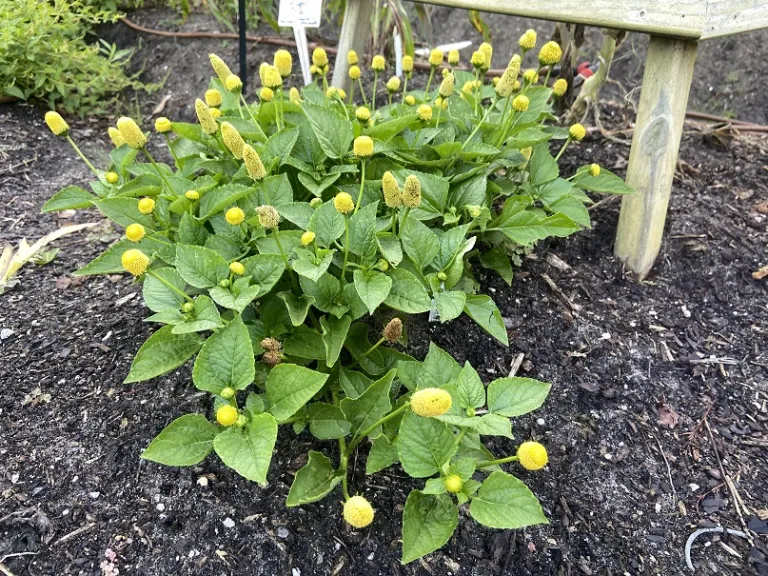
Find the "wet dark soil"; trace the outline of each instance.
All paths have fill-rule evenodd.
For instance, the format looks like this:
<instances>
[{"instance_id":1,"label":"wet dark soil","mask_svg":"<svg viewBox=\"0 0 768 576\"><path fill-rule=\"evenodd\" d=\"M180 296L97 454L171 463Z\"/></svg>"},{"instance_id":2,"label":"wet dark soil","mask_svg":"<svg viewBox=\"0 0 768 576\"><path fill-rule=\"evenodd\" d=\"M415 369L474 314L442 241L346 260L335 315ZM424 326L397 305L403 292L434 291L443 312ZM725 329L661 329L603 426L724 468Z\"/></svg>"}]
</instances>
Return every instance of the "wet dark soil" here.
<instances>
[{"instance_id":1,"label":"wet dark soil","mask_svg":"<svg viewBox=\"0 0 768 576\"><path fill-rule=\"evenodd\" d=\"M486 383L511 371L552 382L554 391L541 411L513 422L517 440L532 437L548 445L552 462L541 473L519 473L541 500L551 525L519 531L487 531L463 515L455 536L442 550L406 567L399 566L400 513L412 482L397 467L367 479L361 456L350 486L372 500L378 516L370 529L354 533L340 519L340 495L300 509L285 509L283 502L308 449L319 445L307 434L281 432L266 489L248 482L212 458L195 468L171 469L138 460L139 453L164 425L183 413L208 410L207 400L191 384L188 368L145 384L121 384L135 351L151 331L138 287L122 276L76 279L69 275L107 247L117 234L109 225L62 238L58 257L47 266L26 265L19 274L20 284L0 297L0 565L15 575L119 574L397 575L669 575L685 573L685 539L699 527L722 526L740 531L748 523L754 541L708 534L697 539L691 554L701 574L767 574L768 501L768 285L751 274L767 263L768 143L760 139L722 141L692 128L684 136L664 244L653 274L640 285L627 276L611 253L620 203L604 203L593 209L594 227L570 239L544 243L524 261L511 287L482 271L477 272L501 308L509 329L510 347L504 349L464 318L442 327L417 318L409 322L410 353L423 357L428 338L476 366ZM95 210L61 216L37 214L44 201L64 185L86 183L89 176L67 144L50 136L34 107L0 107L0 243L33 240L69 222L102 222ZM166 93L173 94L162 114L189 118L191 99L208 83L207 53L214 50L234 62L234 45L145 37L138 58L151 82L170 71L165 89L140 101L145 120ZM595 135L575 148L564 171L593 160L623 175L630 148ZM762 121L764 92L751 84L745 70L731 102L747 120ZM691 106L712 102L712 92L730 90L718 78L720 63L701 59ZM96 163L106 152L104 122L73 122L73 131ZM438 42L470 37L464 15L440 10ZM493 19L497 54L529 24L512 19ZM632 107L604 105L603 116L607 123L623 126ZM167 14L147 12L134 18L157 27L170 26ZM253 45L249 57L253 70L274 48ZM755 59L733 58L730 69L758 65ZM497 452L511 451L516 442L498 441ZM702 50L725 50L730 39ZM320 447L333 456L331 443Z\"/></svg>"}]
</instances>

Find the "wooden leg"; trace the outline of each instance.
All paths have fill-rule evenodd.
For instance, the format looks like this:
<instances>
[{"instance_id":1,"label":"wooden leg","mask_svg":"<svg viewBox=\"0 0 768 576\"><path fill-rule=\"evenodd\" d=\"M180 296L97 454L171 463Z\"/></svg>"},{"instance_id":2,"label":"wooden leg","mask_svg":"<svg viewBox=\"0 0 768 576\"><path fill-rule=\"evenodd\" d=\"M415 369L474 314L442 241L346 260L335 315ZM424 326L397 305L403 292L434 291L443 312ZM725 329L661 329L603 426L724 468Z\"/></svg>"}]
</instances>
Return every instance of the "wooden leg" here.
<instances>
[{"instance_id":1,"label":"wooden leg","mask_svg":"<svg viewBox=\"0 0 768 576\"><path fill-rule=\"evenodd\" d=\"M614 253L629 267L639 280L644 279L649 272L660 250L669 198L671 192L697 51L697 43L651 36L648 52L637 119L627 173L627 184L635 190L635 194L623 197Z\"/></svg>"},{"instance_id":2,"label":"wooden leg","mask_svg":"<svg viewBox=\"0 0 768 576\"><path fill-rule=\"evenodd\" d=\"M334 65L332 85L338 88L342 88L349 92L351 85L348 74L347 52L354 49L362 59L370 32L370 20L375 2L371 0L348 0L338 44L338 53Z\"/></svg>"}]
</instances>

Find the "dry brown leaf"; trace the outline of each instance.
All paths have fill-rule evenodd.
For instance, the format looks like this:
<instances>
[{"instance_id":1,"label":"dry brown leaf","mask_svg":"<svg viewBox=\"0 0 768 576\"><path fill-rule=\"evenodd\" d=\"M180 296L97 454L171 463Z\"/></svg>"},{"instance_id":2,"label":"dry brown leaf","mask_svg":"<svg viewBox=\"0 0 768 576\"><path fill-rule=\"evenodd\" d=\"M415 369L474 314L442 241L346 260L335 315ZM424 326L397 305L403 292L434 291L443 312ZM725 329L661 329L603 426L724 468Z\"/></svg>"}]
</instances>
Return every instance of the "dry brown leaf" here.
<instances>
[{"instance_id":1,"label":"dry brown leaf","mask_svg":"<svg viewBox=\"0 0 768 576\"><path fill-rule=\"evenodd\" d=\"M663 404L658 408L659 415L657 421L660 426L672 429L678 424L680 417L678 413L673 408L667 404Z\"/></svg>"}]
</instances>

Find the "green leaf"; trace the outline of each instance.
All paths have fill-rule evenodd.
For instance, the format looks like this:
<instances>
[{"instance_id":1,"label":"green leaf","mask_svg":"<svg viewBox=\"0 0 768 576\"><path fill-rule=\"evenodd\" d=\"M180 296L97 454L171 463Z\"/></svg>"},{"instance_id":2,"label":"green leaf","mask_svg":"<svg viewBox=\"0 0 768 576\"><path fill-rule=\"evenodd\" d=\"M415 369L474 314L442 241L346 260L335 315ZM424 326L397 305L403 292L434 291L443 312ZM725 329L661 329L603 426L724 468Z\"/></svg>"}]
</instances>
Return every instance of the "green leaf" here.
<instances>
[{"instance_id":1,"label":"green leaf","mask_svg":"<svg viewBox=\"0 0 768 576\"><path fill-rule=\"evenodd\" d=\"M379 249L383 257L393 266L398 266L403 258L403 252L399 237L389 232L381 233L377 237Z\"/></svg>"},{"instance_id":2,"label":"green leaf","mask_svg":"<svg viewBox=\"0 0 768 576\"><path fill-rule=\"evenodd\" d=\"M517 529L537 524L549 524L542 511L539 501L523 482L513 476L496 470L486 478L476 495L472 497L470 507L470 515L482 525L500 529Z\"/></svg>"},{"instance_id":3,"label":"green leaf","mask_svg":"<svg viewBox=\"0 0 768 576\"><path fill-rule=\"evenodd\" d=\"M582 200L573 196L565 196L552 203L546 205L547 208L553 212L565 215L569 219L577 224L586 228L591 228L591 219L589 213Z\"/></svg>"},{"instance_id":4,"label":"green leaf","mask_svg":"<svg viewBox=\"0 0 768 576\"><path fill-rule=\"evenodd\" d=\"M340 372L339 383L345 395L350 398L356 398L368 388L372 381L372 380L360 372L347 369L342 366Z\"/></svg>"},{"instance_id":5,"label":"green leaf","mask_svg":"<svg viewBox=\"0 0 768 576\"><path fill-rule=\"evenodd\" d=\"M208 248L197 246L191 246L179 244L176 248L176 268L183 279L193 287L203 289L215 286L222 280L227 279L229 275L229 269L228 262L216 252Z\"/></svg>"},{"instance_id":6,"label":"green leaf","mask_svg":"<svg viewBox=\"0 0 768 576\"><path fill-rule=\"evenodd\" d=\"M179 243L183 244L198 245L204 245L209 234L204 225L187 212L184 212L179 223Z\"/></svg>"},{"instance_id":7,"label":"green leaf","mask_svg":"<svg viewBox=\"0 0 768 576\"><path fill-rule=\"evenodd\" d=\"M260 484L265 484L277 435L277 423L274 417L268 413L262 413L251 417L247 424L242 429L233 426L216 436L214 443L214 448L217 454L225 464L247 479Z\"/></svg>"},{"instance_id":8,"label":"green leaf","mask_svg":"<svg viewBox=\"0 0 768 576\"><path fill-rule=\"evenodd\" d=\"M338 279L330 274L324 274L318 282L314 282L304 277L299 278L302 290L309 296L315 298L315 307L324 312L332 314L338 318L344 315L350 308L341 300L342 291L340 283Z\"/></svg>"},{"instance_id":9,"label":"green leaf","mask_svg":"<svg viewBox=\"0 0 768 576\"><path fill-rule=\"evenodd\" d=\"M41 213L46 213L63 210L88 208L92 206L92 201L96 199L94 195L82 188L75 186L68 186L59 191L44 204Z\"/></svg>"},{"instance_id":10,"label":"green leaf","mask_svg":"<svg viewBox=\"0 0 768 576\"><path fill-rule=\"evenodd\" d=\"M203 461L213 448L213 442L219 430L201 414L187 414L176 419L163 429L160 433L141 454L141 458L169 466L190 466L195 465Z\"/></svg>"},{"instance_id":11,"label":"green leaf","mask_svg":"<svg viewBox=\"0 0 768 576\"><path fill-rule=\"evenodd\" d=\"M279 420L284 420L290 417L306 404L324 385L329 376L325 374L293 364L280 364L271 369L267 377L266 386L267 397L270 403L270 412Z\"/></svg>"},{"instance_id":12,"label":"green leaf","mask_svg":"<svg viewBox=\"0 0 768 576\"><path fill-rule=\"evenodd\" d=\"M134 223L140 224L149 231L155 230L155 222L151 216L142 214L138 209L138 204L139 200L135 198L126 198L116 197L114 198L106 198L92 201L99 210L108 218L124 228Z\"/></svg>"},{"instance_id":13,"label":"green leaf","mask_svg":"<svg viewBox=\"0 0 768 576\"><path fill-rule=\"evenodd\" d=\"M323 192L338 180L341 175L340 173L331 174L322 178L318 181L308 174L303 172L298 172L298 180L316 197L322 197Z\"/></svg>"},{"instance_id":14,"label":"green leaf","mask_svg":"<svg viewBox=\"0 0 768 576\"><path fill-rule=\"evenodd\" d=\"M258 297L260 297L270 292L270 291L280 279L285 269L285 263L281 256L276 254L261 254L249 257L241 261L245 268L245 276L250 275L254 283L259 285L260 289Z\"/></svg>"},{"instance_id":15,"label":"green leaf","mask_svg":"<svg viewBox=\"0 0 768 576\"><path fill-rule=\"evenodd\" d=\"M529 165L529 169L531 177L531 185L538 186L556 179L559 175L559 168L557 162L550 152L548 143L544 142L535 146L532 155Z\"/></svg>"},{"instance_id":16,"label":"green leaf","mask_svg":"<svg viewBox=\"0 0 768 576\"><path fill-rule=\"evenodd\" d=\"M344 414L337 406L321 402L313 402L308 409L308 416L310 423L310 433L317 438L322 440L335 439L343 437L349 434L351 427Z\"/></svg>"},{"instance_id":17,"label":"green leaf","mask_svg":"<svg viewBox=\"0 0 768 576\"><path fill-rule=\"evenodd\" d=\"M152 275L147 275L143 283L142 289L144 301L147 307L154 312L159 312L169 309L178 309L185 300L181 294L185 293L186 285L184 281L174 268L171 267L157 268L153 271L156 276L160 277L168 283L177 288L180 292L172 290L159 280Z\"/></svg>"},{"instance_id":18,"label":"green leaf","mask_svg":"<svg viewBox=\"0 0 768 576\"><path fill-rule=\"evenodd\" d=\"M418 380L418 389L433 387L440 387L451 382L459 377L462 369L460 365L455 361L451 355L432 342L430 342L429 349L421 368Z\"/></svg>"},{"instance_id":19,"label":"green leaf","mask_svg":"<svg viewBox=\"0 0 768 576\"><path fill-rule=\"evenodd\" d=\"M316 257L311 251L303 251L302 257L293 260L291 264L294 271L298 274L316 283L319 279L328 269L333 260L334 250L328 252L323 259L316 263Z\"/></svg>"},{"instance_id":20,"label":"green leaf","mask_svg":"<svg viewBox=\"0 0 768 576\"><path fill-rule=\"evenodd\" d=\"M204 295L199 295L194 299L195 308L194 315L194 319L177 323L173 329L173 334L182 334L192 332L197 332L215 330L222 326L221 318L218 310L212 299Z\"/></svg>"},{"instance_id":21,"label":"green leaf","mask_svg":"<svg viewBox=\"0 0 768 576\"><path fill-rule=\"evenodd\" d=\"M435 301L441 324L458 318L462 313L466 303L466 294L461 291L449 291L445 292L439 292L435 293Z\"/></svg>"},{"instance_id":22,"label":"green leaf","mask_svg":"<svg viewBox=\"0 0 768 576\"><path fill-rule=\"evenodd\" d=\"M276 296L285 302L293 326L297 327L303 325L310 307L316 301L313 297L303 294L298 299L291 291L284 291L276 294Z\"/></svg>"},{"instance_id":23,"label":"green leaf","mask_svg":"<svg viewBox=\"0 0 768 576\"><path fill-rule=\"evenodd\" d=\"M418 118L418 114L409 114L382 122L378 122L372 127L368 129L365 133L372 138L383 141L388 141L416 122Z\"/></svg>"},{"instance_id":24,"label":"green leaf","mask_svg":"<svg viewBox=\"0 0 768 576\"><path fill-rule=\"evenodd\" d=\"M457 447L456 438L446 424L432 418L424 418L408 411L403 418L400 427L398 445L399 457L403 468L410 476L418 478L431 476L439 472L442 466L456 453Z\"/></svg>"},{"instance_id":25,"label":"green leaf","mask_svg":"<svg viewBox=\"0 0 768 576\"><path fill-rule=\"evenodd\" d=\"M238 201L248 196L252 189L246 186L235 184L227 184L208 191L200 197L199 211L200 219L205 220L216 214L237 204Z\"/></svg>"},{"instance_id":26,"label":"green leaf","mask_svg":"<svg viewBox=\"0 0 768 576\"><path fill-rule=\"evenodd\" d=\"M465 247L465 238L470 225L462 225L448 230L441 235L439 239L440 243L438 253L433 266L439 270L443 270L449 267L462 250L464 253L468 251ZM470 239L474 246L475 239L474 237Z\"/></svg>"},{"instance_id":27,"label":"green leaf","mask_svg":"<svg viewBox=\"0 0 768 576\"><path fill-rule=\"evenodd\" d=\"M336 475L330 459L320 452L314 451L309 451L309 459L306 465L297 472L286 501L286 506L293 507L319 501L331 492L336 485L342 480L341 476Z\"/></svg>"},{"instance_id":28,"label":"green leaf","mask_svg":"<svg viewBox=\"0 0 768 576\"><path fill-rule=\"evenodd\" d=\"M215 286L209 290L210 295L216 303L225 308L235 310L239 313L242 313L252 301L256 299L261 293L261 287L257 285L244 286L239 293L235 293L233 287L232 289ZM235 282L240 282L248 279L242 278Z\"/></svg>"},{"instance_id":29,"label":"green leaf","mask_svg":"<svg viewBox=\"0 0 768 576\"><path fill-rule=\"evenodd\" d=\"M279 214L284 218L303 230L307 229L311 218L315 211L308 202L291 202L277 207Z\"/></svg>"},{"instance_id":30,"label":"green leaf","mask_svg":"<svg viewBox=\"0 0 768 576\"><path fill-rule=\"evenodd\" d=\"M402 535L403 546L402 563L406 564L424 556L444 546L453 534L458 524L458 510L451 497L446 494L434 495L426 494L414 489L407 498L403 514Z\"/></svg>"},{"instance_id":31,"label":"green leaf","mask_svg":"<svg viewBox=\"0 0 768 576\"><path fill-rule=\"evenodd\" d=\"M486 295L468 295L464 311L484 330L507 347L509 345L507 331L500 313L492 299Z\"/></svg>"},{"instance_id":32,"label":"green leaf","mask_svg":"<svg viewBox=\"0 0 768 576\"><path fill-rule=\"evenodd\" d=\"M239 390L245 389L255 379L255 367L253 351L248 331L243 322L242 318L239 314L222 329L212 335L204 344L194 364L192 375L195 386L199 389L218 394L226 387L230 387Z\"/></svg>"},{"instance_id":33,"label":"green leaf","mask_svg":"<svg viewBox=\"0 0 768 576\"><path fill-rule=\"evenodd\" d=\"M346 338L352 321L350 317L345 315L340 318L336 318L328 316L324 316L320 319L323 335L323 341L326 353L325 362L328 367L334 366L338 359Z\"/></svg>"},{"instance_id":34,"label":"green leaf","mask_svg":"<svg viewBox=\"0 0 768 576\"><path fill-rule=\"evenodd\" d=\"M481 435L499 436L512 439L511 423L509 419L498 414L489 413L479 417L473 417L471 425L472 429Z\"/></svg>"},{"instance_id":35,"label":"green leaf","mask_svg":"<svg viewBox=\"0 0 768 576\"><path fill-rule=\"evenodd\" d=\"M523 415L539 408L547 397L551 388L550 384L527 378L515 377L497 379L490 383L487 391L489 412L508 417L514 417Z\"/></svg>"},{"instance_id":36,"label":"green leaf","mask_svg":"<svg viewBox=\"0 0 768 576\"><path fill-rule=\"evenodd\" d=\"M340 403L340 407L346 418L351 424L351 434L355 437L364 432L391 410L390 391L392 383L396 374L396 370L392 369L386 375L372 384L357 398L345 398ZM372 438L377 438L382 430L378 427L368 435Z\"/></svg>"},{"instance_id":37,"label":"green leaf","mask_svg":"<svg viewBox=\"0 0 768 576\"><path fill-rule=\"evenodd\" d=\"M402 268L396 268L389 273L393 281L391 291L383 302L394 309L413 314L427 312L432 308L432 304L431 299L423 285L413 274Z\"/></svg>"},{"instance_id":38,"label":"green leaf","mask_svg":"<svg viewBox=\"0 0 768 576\"><path fill-rule=\"evenodd\" d=\"M349 151L354 135L352 123L345 117L328 108L314 105L308 102L304 102L301 107L307 117L315 135L322 149L328 157L336 159L341 158Z\"/></svg>"},{"instance_id":39,"label":"green leaf","mask_svg":"<svg viewBox=\"0 0 768 576\"><path fill-rule=\"evenodd\" d=\"M361 269L354 270L354 286L360 298L363 302L371 315L382 304L389 294L393 283L392 279L383 273L372 270L366 272Z\"/></svg>"},{"instance_id":40,"label":"green leaf","mask_svg":"<svg viewBox=\"0 0 768 576\"><path fill-rule=\"evenodd\" d=\"M427 480L423 489L422 490L422 494L432 494L434 495L443 494L447 492L444 479L439 477L437 478L431 478Z\"/></svg>"},{"instance_id":41,"label":"green leaf","mask_svg":"<svg viewBox=\"0 0 768 576\"><path fill-rule=\"evenodd\" d=\"M588 169L580 172L573 181L574 185L579 188L599 193L620 194L633 194L635 191L624 182L620 177L602 167L600 175L596 177L591 176Z\"/></svg>"},{"instance_id":42,"label":"green leaf","mask_svg":"<svg viewBox=\"0 0 768 576\"><path fill-rule=\"evenodd\" d=\"M336 239L340 238L345 233L345 218L335 208L332 201L328 201L315 210L309 222L308 231L313 231L316 235L316 243L322 247L330 247Z\"/></svg>"},{"instance_id":43,"label":"green leaf","mask_svg":"<svg viewBox=\"0 0 768 576\"><path fill-rule=\"evenodd\" d=\"M456 394L459 405L463 408L480 408L485 405L485 389L479 376L472 366L467 361L459 374L456 386L457 394Z\"/></svg>"},{"instance_id":44,"label":"green leaf","mask_svg":"<svg viewBox=\"0 0 768 576\"><path fill-rule=\"evenodd\" d=\"M464 180L452 188L450 195L450 205L459 208L463 208L467 206L482 206L486 204L486 198L487 178L483 173L478 175Z\"/></svg>"},{"instance_id":45,"label":"green leaf","mask_svg":"<svg viewBox=\"0 0 768 576\"><path fill-rule=\"evenodd\" d=\"M287 355L301 358L321 360L325 360L325 347L323 342L322 335L308 327L304 326L299 326L293 332L284 342L284 350Z\"/></svg>"},{"instance_id":46,"label":"green leaf","mask_svg":"<svg viewBox=\"0 0 768 576\"><path fill-rule=\"evenodd\" d=\"M255 188L256 194L256 200L258 205L271 205L277 208L289 205L293 203L293 191L289 180L287 174L284 173L279 175L269 176L260 181Z\"/></svg>"},{"instance_id":47,"label":"green leaf","mask_svg":"<svg viewBox=\"0 0 768 576\"><path fill-rule=\"evenodd\" d=\"M371 264L375 262L378 249L376 233L376 215L378 207L378 200L363 207L349 218L349 224L350 233L349 238L349 250L354 254L360 256L364 265Z\"/></svg>"},{"instance_id":48,"label":"green leaf","mask_svg":"<svg viewBox=\"0 0 768 576\"><path fill-rule=\"evenodd\" d=\"M401 188L404 186L405 179L410 175L415 175L419 180L421 184L422 194L422 201L419 207L411 212L411 216L415 215L419 219L433 215L441 215L446 211L449 189L449 181L443 177L423 172L402 169L392 172Z\"/></svg>"},{"instance_id":49,"label":"green leaf","mask_svg":"<svg viewBox=\"0 0 768 576\"><path fill-rule=\"evenodd\" d=\"M511 286L514 274L509 258L505 250L501 248L494 248L481 254L480 259L482 265L495 271L507 284Z\"/></svg>"},{"instance_id":50,"label":"green leaf","mask_svg":"<svg viewBox=\"0 0 768 576\"><path fill-rule=\"evenodd\" d=\"M172 333L173 326L164 326L149 337L140 348L135 357L124 383L129 383L147 380L169 372L182 365L198 351L202 344L202 338L195 333L179 335Z\"/></svg>"},{"instance_id":51,"label":"green leaf","mask_svg":"<svg viewBox=\"0 0 768 576\"><path fill-rule=\"evenodd\" d=\"M402 227L400 233L402 244L406 253L419 270L422 270L432 262L439 252L440 244L438 239L434 232L424 224L414 218L408 218Z\"/></svg>"},{"instance_id":52,"label":"green leaf","mask_svg":"<svg viewBox=\"0 0 768 576\"><path fill-rule=\"evenodd\" d=\"M398 454L397 443L390 441L386 435L382 434L373 441L366 462L366 475L372 475L392 465L398 461Z\"/></svg>"}]
</instances>

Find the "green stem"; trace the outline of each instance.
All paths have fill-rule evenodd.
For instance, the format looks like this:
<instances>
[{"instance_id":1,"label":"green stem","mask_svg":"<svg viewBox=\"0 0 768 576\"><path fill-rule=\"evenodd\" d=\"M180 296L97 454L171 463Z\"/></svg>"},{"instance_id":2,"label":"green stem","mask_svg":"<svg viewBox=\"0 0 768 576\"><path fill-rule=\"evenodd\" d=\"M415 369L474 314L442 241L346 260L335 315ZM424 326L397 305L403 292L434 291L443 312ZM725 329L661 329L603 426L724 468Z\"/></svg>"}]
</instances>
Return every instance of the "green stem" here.
<instances>
[{"instance_id":1,"label":"green stem","mask_svg":"<svg viewBox=\"0 0 768 576\"><path fill-rule=\"evenodd\" d=\"M409 206L405 211L404 215L399 224L399 230L401 234L411 209Z\"/></svg>"},{"instance_id":2,"label":"green stem","mask_svg":"<svg viewBox=\"0 0 768 576\"><path fill-rule=\"evenodd\" d=\"M353 105L354 103L354 97L356 85L354 81L351 84L350 94L349 97L349 102L348 100L349 105Z\"/></svg>"},{"instance_id":3,"label":"green stem","mask_svg":"<svg viewBox=\"0 0 768 576\"><path fill-rule=\"evenodd\" d=\"M405 402L403 405L382 418L361 433L359 433L355 439L350 443L344 454L347 458L358 445L364 439L377 428L392 419L396 417L404 411L410 406L410 402Z\"/></svg>"},{"instance_id":4,"label":"green stem","mask_svg":"<svg viewBox=\"0 0 768 576\"><path fill-rule=\"evenodd\" d=\"M388 106L390 106L391 108L392 102L392 92L388 91Z\"/></svg>"},{"instance_id":5,"label":"green stem","mask_svg":"<svg viewBox=\"0 0 768 576\"><path fill-rule=\"evenodd\" d=\"M368 105L364 88L363 88L361 79L359 77L357 81L357 82L359 86L360 90L363 100L364 105L367 107Z\"/></svg>"},{"instance_id":6,"label":"green stem","mask_svg":"<svg viewBox=\"0 0 768 576\"><path fill-rule=\"evenodd\" d=\"M476 87L477 83L479 80L479 71L476 67L475 72L475 81L472 86L472 91L474 99L474 114L477 115L478 102L480 93Z\"/></svg>"},{"instance_id":7,"label":"green stem","mask_svg":"<svg viewBox=\"0 0 768 576\"><path fill-rule=\"evenodd\" d=\"M556 163L559 160L569 146L572 140L570 136L566 141L561 149L557 155L555 159Z\"/></svg>"},{"instance_id":8,"label":"green stem","mask_svg":"<svg viewBox=\"0 0 768 576\"><path fill-rule=\"evenodd\" d=\"M349 218L345 213L344 217L345 221L345 238L344 255L344 259L342 268L341 277L342 282L345 282L345 274L348 262L349 248Z\"/></svg>"},{"instance_id":9,"label":"green stem","mask_svg":"<svg viewBox=\"0 0 768 576\"><path fill-rule=\"evenodd\" d=\"M245 119L242 108L240 100L238 100L238 108L241 119ZM241 93L241 98L244 102L244 99Z\"/></svg>"},{"instance_id":10,"label":"green stem","mask_svg":"<svg viewBox=\"0 0 768 576\"><path fill-rule=\"evenodd\" d=\"M501 119L500 123L501 129L499 132L499 139L496 143L496 147L499 147L501 145L504 135L504 129L506 117L510 103L512 99L511 94L506 100Z\"/></svg>"},{"instance_id":11,"label":"green stem","mask_svg":"<svg viewBox=\"0 0 768 576\"><path fill-rule=\"evenodd\" d=\"M392 233L396 233L397 208L392 208L391 210L392 212L391 227Z\"/></svg>"},{"instance_id":12,"label":"green stem","mask_svg":"<svg viewBox=\"0 0 768 576\"><path fill-rule=\"evenodd\" d=\"M171 146L171 141L167 133L163 133L163 136L167 144L169 151L174 159L174 161L178 166L178 158L174 152L172 147Z\"/></svg>"},{"instance_id":13,"label":"green stem","mask_svg":"<svg viewBox=\"0 0 768 576\"><path fill-rule=\"evenodd\" d=\"M345 501L349 500L350 496L348 490L348 476L347 472L348 466L348 459L346 442L344 437L339 438L340 462L339 471L343 471L342 484L342 490Z\"/></svg>"},{"instance_id":14,"label":"green stem","mask_svg":"<svg viewBox=\"0 0 768 576\"><path fill-rule=\"evenodd\" d=\"M187 294L176 286L172 284L162 277L158 275L152 270L147 270L147 275L151 276L167 287L167 288L183 297L190 302L194 302L193 298L192 298Z\"/></svg>"},{"instance_id":15,"label":"green stem","mask_svg":"<svg viewBox=\"0 0 768 576\"><path fill-rule=\"evenodd\" d=\"M329 86L328 87L327 77L325 73L322 76L322 80L324 93L326 96L327 99L327 94Z\"/></svg>"},{"instance_id":16,"label":"green stem","mask_svg":"<svg viewBox=\"0 0 768 576\"><path fill-rule=\"evenodd\" d=\"M258 124L258 123L256 119L253 115L249 106L244 97L242 93L240 95L240 99L245 106L246 110L248 113L252 121L256 124ZM238 103L238 107L240 108L240 100ZM242 118L242 109L240 109L241 116Z\"/></svg>"},{"instance_id":17,"label":"green stem","mask_svg":"<svg viewBox=\"0 0 768 576\"><path fill-rule=\"evenodd\" d=\"M357 201L355 208L354 213L357 213L363 198L365 178L366 160L362 158L361 163L361 180L360 189Z\"/></svg>"},{"instance_id":18,"label":"green stem","mask_svg":"<svg viewBox=\"0 0 768 576\"><path fill-rule=\"evenodd\" d=\"M277 227L273 229L274 231L274 237L280 253L284 261L286 269L287 269L291 278L292 284L294 289L298 293L300 293L299 288L294 272L291 267L287 256L280 241L279 236L279 230Z\"/></svg>"},{"instance_id":19,"label":"green stem","mask_svg":"<svg viewBox=\"0 0 768 576\"><path fill-rule=\"evenodd\" d=\"M164 182L168 186L169 192L173 192L173 189L170 184L167 178L158 165L152 156L146 148L142 148L142 152L143 152Z\"/></svg>"},{"instance_id":20,"label":"green stem","mask_svg":"<svg viewBox=\"0 0 768 576\"><path fill-rule=\"evenodd\" d=\"M98 177L99 175L96 169L86 157L75 143L67 133L66 138L69 143L91 171Z\"/></svg>"},{"instance_id":21,"label":"green stem","mask_svg":"<svg viewBox=\"0 0 768 576\"><path fill-rule=\"evenodd\" d=\"M404 78L404 82L402 98L402 102L405 103L405 99L407 95L407 91L408 83L409 76L406 74Z\"/></svg>"},{"instance_id":22,"label":"green stem","mask_svg":"<svg viewBox=\"0 0 768 576\"><path fill-rule=\"evenodd\" d=\"M552 66L548 66L548 68L544 83L544 87L548 87L548 84L552 70Z\"/></svg>"},{"instance_id":23,"label":"green stem","mask_svg":"<svg viewBox=\"0 0 768 576\"><path fill-rule=\"evenodd\" d=\"M430 100L430 96L429 94L431 83L433 79L436 68L436 67L432 66L430 72L430 76L429 74L428 80L425 91L427 96L427 100Z\"/></svg>"},{"instance_id":24,"label":"green stem","mask_svg":"<svg viewBox=\"0 0 768 576\"><path fill-rule=\"evenodd\" d=\"M373 352L382 344L387 340L383 336L379 341L370 348L358 358L353 363L346 367L346 368L350 370L359 364L359 362Z\"/></svg>"},{"instance_id":25,"label":"green stem","mask_svg":"<svg viewBox=\"0 0 768 576\"><path fill-rule=\"evenodd\" d=\"M495 465L499 465L519 460L519 457L516 455L507 457L490 461L479 462L476 466L476 469L487 468Z\"/></svg>"},{"instance_id":26,"label":"green stem","mask_svg":"<svg viewBox=\"0 0 768 576\"><path fill-rule=\"evenodd\" d=\"M372 88L371 103L371 112L375 112L376 101L375 101L378 78L379 75L377 70L374 73L374 80Z\"/></svg>"},{"instance_id":27,"label":"green stem","mask_svg":"<svg viewBox=\"0 0 768 576\"><path fill-rule=\"evenodd\" d=\"M490 113L494 108L497 100L494 100L493 104L489 107L485 114L474 130L464 142L462 145L461 150L463 150L470 141L476 134L480 129L487 119Z\"/></svg>"}]
</instances>

